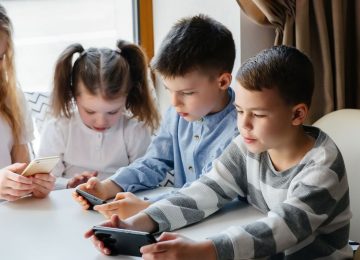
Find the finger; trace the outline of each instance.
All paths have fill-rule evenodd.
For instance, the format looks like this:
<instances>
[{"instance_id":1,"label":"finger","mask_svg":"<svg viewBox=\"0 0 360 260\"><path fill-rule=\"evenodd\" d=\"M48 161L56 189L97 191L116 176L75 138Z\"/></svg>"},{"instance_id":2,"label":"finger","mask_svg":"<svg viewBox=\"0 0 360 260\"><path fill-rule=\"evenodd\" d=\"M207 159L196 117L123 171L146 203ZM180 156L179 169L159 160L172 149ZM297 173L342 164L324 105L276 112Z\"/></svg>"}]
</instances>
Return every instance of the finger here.
<instances>
[{"instance_id":1,"label":"finger","mask_svg":"<svg viewBox=\"0 0 360 260\"><path fill-rule=\"evenodd\" d=\"M26 184L18 182L11 180L8 179L8 180L4 186L11 189L20 190L20 191L23 190L29 190L33 188L32 180L30 180L31 182L31 184Z\"/></svg>"},{"instance_id":2,"label":"finger","mask_svg":"<svg viewBox=\"0 0 360 260\"><path fill-rule=\"evenodd\" d=\"M162 241L173 240L179 237L180 237L180 235L176 233L164 232L159 236L158 241Z\"/></svg>"},{"instance_id":3,"label":"finger","mask_svg":"<svg viewBox=\"0 0 360 260\"><path fill-rule=\"evenodd\" d=\"M5 168L8 169L8 170L16 173L20 173L21 172L26 168L27 164L25 163L17 163L10 165L7 167Z\"/></svg>"},{"instance_id":4,"label":"finger","mask_svg":"<svg viewBox=\"0 0 360 260\"><path fill-rule=\"evenodd\" d=\"M96 236L92 236L92 241L94 245L95 245L98 250L104 254L108 255L110 254L110 250L107 248L105 248L104 243L96 238Z\"/></svg>"},{"instance_id":5,"label":"finger","mask_svg":"<svg viewBox=\"0 0 360 260\"><path fill-rule=\"evenodd\" d=\"M39 185L35 185L34 190L33 188L33 192L37 192L42 194L43 195L47 194L52 190L45 187Z\"/></svg>"},{"instance_id":6,"label":"finger","mask_svg":"<svg viewBox=\"0 0 360 260\"><path fill-rule=\"evenodd\" d=\"M115 227L119 227L120 225L121 220L120 219L117 215L112 215L110 220L114 228Z\"/></svg>"},{"instance_id":7,"label":"finger","mask_svg":"<svg viewBox=\"0 0 360 260\"><path fill-rule=\"evenodd\" d=\"M34 178L33 180L34 188L39 190L41 187L41 189L45 189L50 191L53 190L54 186L54 181L47 181L40 179Z\"/></svg>"},{"instance_id":8,"label":"finger","mask_svg":"<svg viewBox=\"0 0 360 260\"><path fill-rule=\"evenodd\" d=\"M126 198L127 197L129 196L125 194L128 192L120 192L118 193L117 193L114 199L115 200L121 200Z\"/></svg>"},{"instance_id":9,"label":"finger","mask_svg":"<svg viewBox=\"0 0 360 260\"><path fill-rule=\"evenodd\" d=\"M12 172L8 174L7 173L7 178L10 180L20 183L27 184L32 184L32 179L30 178L25 177L18 174L16 174Z\"/></svg>"},{"instance_id":10,"label":"finger","mask_svg":"<svg viewBox=\"0 0 360 260\"><path fill-rule=\"evenodd\" d=\"M103 215L106 219L110 219L112 215L111 213L110 215L108 211L98 211L99 213Z\"/></svg>"},{"instance_id":11,"label":"finger","mask_svg":"<svg viewBox=\"0 0 360 260\"><path fill-rule=\"evenodd\" d=\"M140 252L143 254L155 253L164 252L165 250L160 247L159 248L159 244L163 243L165 242L160 242L156 243L144 246L140 248Z\"/></svg>"},{"instance_id":12,"label":"finger","mask_svg":"<svg viewBox=\"0 0 360 260\"><path fill-rule=\"evenodd\" d=\"M49 182L55 182L55 178L56 179L53 175L44 173L45 174L38 173L40 174L36 174L35 173L34 178L37 179Z\"/></svg>"},{"instance_id":13,"label":"finger","mask_svg":"<svg viewBox=\"0 0 360 260\"><path fill-rule=\"evenodd\" d=\"M4 194L0 196L0 198L8 201L14 201L20 198L21 197L11 195L9 194Z\"/></svg>"},{"instance_id":14,"label":"finger","mask_svg":"<svg viewBox=\"0 0 360 260\"><path fill-rule=\"evenodd\" d=\"M120 208L121 207L121 203L118 202L120 201L114 201L104 204L100 205L97 205L93 208L96 210L107 211L112 210L116 210Z\"/></svg>"},{"instance_id":15,"label":"finger","mask_svg":"<svg viewBox=\"0 0 360 260\"><path fill-rule=\"evenodd\" d=\"M98 179L95 177L91 177L86 184L86 187L84 188L91 190L89 189L94 189L94 188L97 184L98 183Z\"/></svg>"},{"instance_id":16,"label":"finger","mask_svg":"<svg viewBox=\"0 0 360 260\"><path fill-rule=\"evenodd\" d=\"M84 235L85 238L87 239L94 235L94 233L92 229L88 230L87 230Z\"/></svg>"},{"instance_id":17,"label":"finger","mask_svg":"<svg viewBox=\"0 0 360 260\"><path fill-rule=\"evenodd\" d=\"M18 190L10 188L6 188L4 191L4 193L9 195L12 196L19 198L24 196L32 192L33 188L32 189L24 190Z\"/></svg>"},{"instance_id":18,"label":"finger","mask_svg":"<svg viewBox=\"0 0 360 260\"><path fill-rule=\"evenodd\" d=\"M89 178L94 177L96 177L98 175L97 171L90 171L88 172L87 170L85 173L84 171L81 175Z\"/></svg>"}]
</instances>

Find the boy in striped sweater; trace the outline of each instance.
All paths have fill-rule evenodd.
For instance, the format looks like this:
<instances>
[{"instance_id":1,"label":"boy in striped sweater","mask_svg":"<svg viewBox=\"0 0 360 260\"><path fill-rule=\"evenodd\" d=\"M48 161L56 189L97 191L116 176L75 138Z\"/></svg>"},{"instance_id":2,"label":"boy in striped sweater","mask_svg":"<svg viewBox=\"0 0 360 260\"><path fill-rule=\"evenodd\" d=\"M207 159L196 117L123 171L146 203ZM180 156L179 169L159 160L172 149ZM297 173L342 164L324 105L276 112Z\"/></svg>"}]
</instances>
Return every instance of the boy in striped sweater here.
<instances>
[{"instance_id":1,"label":"boy in striped sweater","mask_svg":"<svg viewBox=\"0 0 360 260\"><path fill-rule=\"evenodd\" d=\"M241 135L234 139L221 156L214 162L212 170L193 183L172 196L155 203L145 210L122 222L115 216L103 225L152 232L170 231L200 221L213 213L238 196L246 198L248 203L265 213L266 217L249 224L230 228L203 241L192 241L178 235L165 233L160 236L158 243L141 248L143 259L243 259L265 257L280 259L351 259L352 251L348 244L349 224L351 216L349 205L349 191L344 163L340 152L333 141L323 132L317 128L303 125L308 113L314 86L313 68L309 59L297 49L284 46L277 46L263 51L243 64L238 72L235 102L238 113L238 127ZM105 254L111 253L94 237L95 244ZM85 236L89 237L93 235L90 230Z\"/></svg>"}]
</instances>

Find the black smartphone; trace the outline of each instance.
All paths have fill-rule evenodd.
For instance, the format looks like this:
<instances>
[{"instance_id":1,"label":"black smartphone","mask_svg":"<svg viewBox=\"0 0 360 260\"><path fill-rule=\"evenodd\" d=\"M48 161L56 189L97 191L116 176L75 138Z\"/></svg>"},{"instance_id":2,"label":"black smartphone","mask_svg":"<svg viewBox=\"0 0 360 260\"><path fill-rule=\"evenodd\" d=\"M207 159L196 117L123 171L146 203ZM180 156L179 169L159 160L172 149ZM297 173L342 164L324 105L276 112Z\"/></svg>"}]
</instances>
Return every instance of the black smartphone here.
<instances>
[{"instance_id":1,"label":"black smartphone","mask_svg":"<svg viewBox=\"0 0 360 260\"><path fill-rule=\"evenodd\" d=\"M99 198L95 196L80 189L76 189L76 192L87 200L90 205L89 209L92 210L95 205L99 205L107 203L106 201Z\"/></svg>"},{"instance_id":2,"label":"black smartphone","mask_svg":"<svg viewBox=\"0 0 360 260\"><path fill-rule=\"evenodd\" d=\"M141 256L140 249L143 246L158 242L152 234L145 232L137 231L115 228L106 227L102 226L94 226L92 229L96 237L104 243L105 247L109 249L112 255L117 255L119 254L124 255L137 256Z\"/></svg>"}]
</instances>

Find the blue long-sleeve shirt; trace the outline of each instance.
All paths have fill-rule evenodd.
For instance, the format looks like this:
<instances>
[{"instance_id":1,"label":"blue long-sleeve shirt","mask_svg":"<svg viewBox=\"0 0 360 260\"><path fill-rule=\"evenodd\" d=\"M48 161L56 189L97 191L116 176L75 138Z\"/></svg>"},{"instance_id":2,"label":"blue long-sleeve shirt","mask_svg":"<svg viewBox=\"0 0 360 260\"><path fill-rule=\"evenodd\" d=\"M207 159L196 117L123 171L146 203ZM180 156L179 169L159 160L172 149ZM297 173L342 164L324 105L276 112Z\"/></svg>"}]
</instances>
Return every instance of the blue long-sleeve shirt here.
<instances>
[{"instance_id":1,"label":"blue long-sleeve shirt","mask_svg":"<svg viewBox=\"0 0 360 260\"><path fill-rule=\"evenodd\" d=\"M236 111L233 104L235 95L233 91L230 87L228 91L230 100L227 106L220 112L206 116L197 121L190 122L179 116L173 107L168 108L158 133L153 139L145 155L126 167L120 168L110 179L118 185L125 191L134 192L138 190L149 189L157 187L169 171L174 171L174 187L181 187L199 178L200 175L210 170L212 166L212 161L218 157L235 136L239 134L236 124Z\"/></svg>"}]
</instances>

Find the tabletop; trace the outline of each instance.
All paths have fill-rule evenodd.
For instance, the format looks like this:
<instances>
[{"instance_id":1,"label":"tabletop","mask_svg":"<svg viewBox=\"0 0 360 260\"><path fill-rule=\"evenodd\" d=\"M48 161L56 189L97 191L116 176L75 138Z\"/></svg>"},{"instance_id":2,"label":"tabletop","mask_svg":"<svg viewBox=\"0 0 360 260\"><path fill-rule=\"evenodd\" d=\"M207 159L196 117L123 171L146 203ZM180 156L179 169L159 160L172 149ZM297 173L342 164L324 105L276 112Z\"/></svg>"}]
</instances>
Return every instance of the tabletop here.
<instances>
[{"instance_id":1,"label":"tabletop","mask_svg":"<svg viewBox=\"0 0 360 260\"><path fill-rule=\"evenodd\" d=\"M95 211L83 210L73 199L71 194L74 190L58 190L50 193L48 197L44 199L37 199L30 197L23 198L14 202L6 202L0 203L0 259L19 260L25 260L29 259L40 260L74 259L78 260L127 259L140 259L136 257L122 256L107 256L103 255L94 247L90 241L84 238L84 232L100 222L104 221L104 217ZM175 231L195 240L201 240L218 233L233 225L239 225L249 223L264 216L258 210L242 202L235 201L200 223ZM169 188L162 188L140 193L140 195L149 195L158 194L162 192L168 192Z\"/></svg>"}]
</instances>

